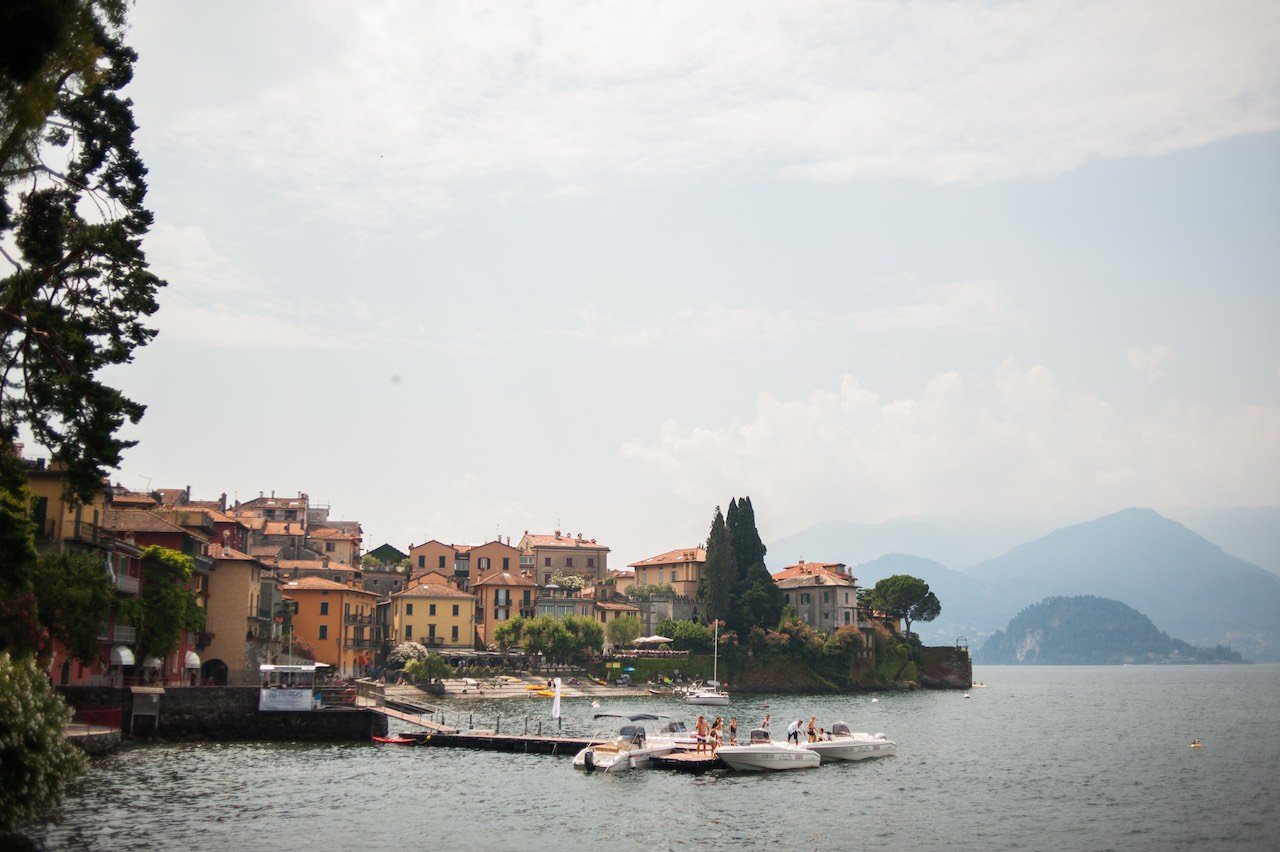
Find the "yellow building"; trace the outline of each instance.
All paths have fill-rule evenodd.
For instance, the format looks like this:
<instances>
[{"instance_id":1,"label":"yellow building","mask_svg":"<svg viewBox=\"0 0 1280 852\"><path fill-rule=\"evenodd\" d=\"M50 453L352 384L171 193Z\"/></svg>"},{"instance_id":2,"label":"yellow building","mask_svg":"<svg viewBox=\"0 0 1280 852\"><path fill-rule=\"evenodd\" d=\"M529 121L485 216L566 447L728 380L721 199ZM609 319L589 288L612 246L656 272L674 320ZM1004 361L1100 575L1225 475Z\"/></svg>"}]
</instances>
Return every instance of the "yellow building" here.
<instances>
[{"instance_id":1,"label":"yellow building","mask_svg":"<svg viewBox=\"0 0 1280 852\"><path fill-rule=\"evenodd\" d=\"M269 599L264 602L262 592L264 576L270 571L263 563L228 546L217 544L210 546L209 554L215 564L209 578L209 598L206 610L206 631L213 637L203 654L203 669L208 672L205 681L233 685L258 683L260 664L271 662L281 649L278 626L275 622Z\"/></svg>"},{"instance_id":2,"label":"yellow building","mask_svg":"<svg viewBox=\"0 0 1280 852\"><path fill-rule=\"evenodd\" d=\"M430 648L473 648L475 643L475 617L477 602L475 596L449 585L438 583L421 583L391 596L390 615L392 630L392 643L415 642Z\"/></svg>"},{"instance_id":3,"label":"yellow building","mask_svg":"<svg viewBox=\"0 0 1280 852\"><path fill-rule=\"evenodd\" d=\"M376 595L347 585L315 577L306 577L283 584L281 589L283 598L296 602L297 611L292 618L294 641L305 642L313 649L316 661L333 666L339 675L361 675L372 664L375 650L381 645L381 628L376 619Z\"/></svg>"},{"instance_id":4,"label":"yellow building","mask_svg":"<svg viewBox=\"0 0 1280 852\"><path fill-rule=\"evenodd\" d=\"M634 563L629 566L635 570L635 585L644 585L671 586L677 594L696 598L703 568L706 560L706 551L701 546L674 550Z\"/></svg>"}]
</instances>

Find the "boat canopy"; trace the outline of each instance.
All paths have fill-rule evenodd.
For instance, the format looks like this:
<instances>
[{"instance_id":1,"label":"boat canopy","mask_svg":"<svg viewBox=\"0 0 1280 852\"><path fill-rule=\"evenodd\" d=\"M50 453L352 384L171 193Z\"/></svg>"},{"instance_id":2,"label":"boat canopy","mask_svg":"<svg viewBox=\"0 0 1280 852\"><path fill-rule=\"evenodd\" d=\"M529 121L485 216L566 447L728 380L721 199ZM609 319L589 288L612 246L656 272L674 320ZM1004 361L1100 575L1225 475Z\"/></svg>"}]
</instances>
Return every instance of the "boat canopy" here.
<instances>
[{"instance_id":1,"label":"boat canopy","mask_svg":"<svg viewBox=\"0 0 1280 852\"><path fill-rule=\"evenodd\" d=\"M838 722L833 724L830 732L834 735L850 734L851 732L849 726L843 722Z\"/></svg>"},{"instance_id":2,"label":"boat canopy","mask_svg":"<svg viewBox=\"0 0 1280 852\"><path fill-rule=\"evenodd\" d=\"M772 740L769 731L759 728L757 729L753 729L750 733L750 740L754 742L766 742Z\"/></svg>"},{"instance_id":3,"label":"boat canopy","mask_svg":"<svg viewBox=\"0 0 1280 852\"><path fill-rule=\"evenodd\" d=\"M670 717L661 714L645 713L626 714L616 713L597 713L593 715L593 719L608 718L615 718L626 719L630 721L655 721Z\"/></svg>"}]
</instances>

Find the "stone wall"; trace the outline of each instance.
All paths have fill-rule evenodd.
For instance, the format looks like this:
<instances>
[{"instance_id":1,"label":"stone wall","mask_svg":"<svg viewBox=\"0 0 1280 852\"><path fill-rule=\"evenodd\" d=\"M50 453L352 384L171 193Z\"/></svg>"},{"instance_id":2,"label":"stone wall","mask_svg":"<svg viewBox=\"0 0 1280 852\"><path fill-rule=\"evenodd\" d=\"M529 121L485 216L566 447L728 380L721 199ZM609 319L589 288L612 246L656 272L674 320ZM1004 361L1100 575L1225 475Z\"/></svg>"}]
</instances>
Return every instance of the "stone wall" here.
<instances>
[{"instance_id":1,"label":"stone wall","mask_svg":"<svg viewBox=\"0 0 1280 852\"><path fill-rule=\"evenodd\" d=\"M260 712L258 708L259 689L255 687L175 687L167 690L161 698L158 729L154 726L152 717L139 717L135 730L137 736L156 736L167 739L322 741L363 741L374 735L386 735L387 717L373 711L341 708L304 712ZM131 727L132 693L126 688L96 687L66 687L59 689L72 707L121 707L121 727L127 737Z\"/></svg>"},{"instance_id":2,"label":"stone wall","mask_svg":"<svg viewBox=\"0 0 1280 852\"><path fill-rule=\"evenodd\" d=\"M951 647L925 647L921 649L922 659L919 665L919 682L922 687L937 689L969 689L972 684L972 663L968 650Z\"/></svg>"}]
</instances>

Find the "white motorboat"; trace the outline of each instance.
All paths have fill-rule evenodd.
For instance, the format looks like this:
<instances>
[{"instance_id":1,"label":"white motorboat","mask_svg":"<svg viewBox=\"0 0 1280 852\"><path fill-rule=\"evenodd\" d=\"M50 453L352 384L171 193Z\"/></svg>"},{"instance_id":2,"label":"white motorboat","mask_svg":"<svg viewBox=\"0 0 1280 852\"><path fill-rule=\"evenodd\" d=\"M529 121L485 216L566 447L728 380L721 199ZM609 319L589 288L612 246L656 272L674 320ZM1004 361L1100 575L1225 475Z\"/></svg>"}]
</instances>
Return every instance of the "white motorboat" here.
<instances>
[{"instance_id":1,"label":"white motorboat","mask_svg":"<svg viewBox=\"0 0 1280 852\"><path fill-rule=\"evenodd\" d=\"M733 769L741 771L771 771L814 768L821 763L820 753L800 746L773 741L767 731L756 729L751 731L748 745L721 746L716 753L724 763Z\"/></svg>"},{"instance_id":2,"label":"white motorboat","mask_svg":"<svg viewBox=\"0 0 1280 852\"><path fill-rule=\"evenodd\" d=\"M586 746L574 756L573 768L587 771L614 772L647 767L652 757L670 754L678 747L674 739L662 737L648 738L645 728L634 723L649 720L657 721L664 717L654 714L607 714L596 714L595 718L618 718L626 720L614 737Z\"/></svg>"},{"instance_id":3,"label":"white motorboat","mask_svg":"<svg viewBox=\"0 0 1280 852\"><path fill-rule=\"evenodd\" d=\"M713 632L713 679L704 684L695 687L685 694L684 699L686 704L716 706L727 706L730 702L730 694L721 688L718 679L718 628L719 620L714 623Z\"/></svg>"},{"instance_id":4,"label":"white motorboat","mask_svg":"<svg viewBox=\"0 0 1280 852\"><path fill-rule=\"evenodd\" d=\"M833 725L829 739L803 743L801 747L816 752L824 763L836 760L854 761L896 755L896 743L888 740L883 733L871 734L863 732L851 732L846 723L838 722Z\"/></svg>"}]
</instances>

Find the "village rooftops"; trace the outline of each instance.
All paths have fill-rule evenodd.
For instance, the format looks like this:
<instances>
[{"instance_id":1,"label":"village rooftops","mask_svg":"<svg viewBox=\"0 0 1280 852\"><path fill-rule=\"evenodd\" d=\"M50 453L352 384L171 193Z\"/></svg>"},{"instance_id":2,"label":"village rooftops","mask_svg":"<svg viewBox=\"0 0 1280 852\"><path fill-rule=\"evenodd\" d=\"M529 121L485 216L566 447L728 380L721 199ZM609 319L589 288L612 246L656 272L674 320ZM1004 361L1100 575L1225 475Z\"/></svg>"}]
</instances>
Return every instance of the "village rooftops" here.
<instances>
[{"instance_id":1,"label":"village rooftops","mask_svg":"<svg viewBox=\"0 0 1280 852\"><path fill-rule=\"evenodd\" d=\"M426 583L412 586L392 595L393 598L454 598L475 600L476 596L449 585L434 583Z\"/></svg>"},{"instance_id":2,"label":"village rooftops","mask_svg":"<svg viewBox=\"0 0 1280 852\"><path fill-rule=\"evenodd\" d=\"M109 494L109 502L112 508L148 508L158 506L157 501L152 495L132 492L118 493Z\"/></svg>"},{"instance_id":3,"label":"village rooftops","mask_svg":"<svg viewBox=\"0 0 1280 852\"><path fill-rule=\"evenodd\" d=\"M633 605L622 603L602 601L597 601L595 604L596 608L609 611L629 611L640 612L640 608Z\"/></svg>"},{"instance_id":4,"label":"village rooftops","mask_svg":"<svg viewBox=\"0 0 1280 852\"><path fill-rule=\"evenodd\" d=\"M262 530L262 534L266 536L302 536L306 535L306 530L303 525L297 522L279 521L267 521Z\"/></svg>"},{"instance_id":5,"label":"village rooftops","mask_svg":"<svg viewBox=\"0 0 1280 852\"><path fill-rule=\"evenodd\" d=\"M787 577L783 577L774 574L774 580L779 589L785 589L807 588L815 586L845 586L852 587L856 585L854 578L847 575L841 575L831 572L815 573L809 574L797 574Z\"/></svg>"},{"instance_id":6,"label":"village rooftops","mask_svg":"<svg viewBox=\"0 0 1280 852\"><path fill-rule=\"evenodd\" d=\"M487 585L522 586L537 587L536 581L525 574L517 574L499 569L495 569L470 585L474 586Z\"/></svg>"},{"instance_id":7,"label":"village rooftops","mask_svg":"<svg viewBox=\"0 0 1280 852\"><path fill-rule=\"evenodd\" d=\"M811 576L823 574L828 574L840 576L852 579L845 563L806 562L802 560L795 564L787 566L773 575L775 580L785 579L796 576Z\"/></svg>"},{"instance_id":8,"label":"village rooftops","mask_svg":"<svg viewBox=\"0 0 1280 852\"><path fill-rule=\"evenodd\" d=\"M359 540L359 536L341 531L328 526L319 526L310 528L309 535L312 539L333 540L339 540L354 541Z\"/></svg>"},{"instance_id":9,"label":"village rooftops","mask_svg":"<svg viewBox=\"0 0 1280 852\"><path fill-rule=\"evenodd\" d=\"M633 568L706 561L706 551L703 547L679 548L628 565Z\"/></svg>"},{"instance_id":10,"label":"village rooftops","mask_svg":"<svg viewBox=\"0 0 1280 852\"><path fill-rule=\"evenodd\" d=\"M207 540L186 528L175 524L146 510L140 509L107 509L104 513L102 527L117 532L141 532L182 533L196 538L201 541Z\"/></svg>"},{"instance_id":11,"label":"village rooftops","mask_svg":"<svg viewBox=\"0 0 1280 852\"><path fill-rule=\"evenodd\" d=\"M553 535L532 534L526 531L521 543L526 544L533 548L586 549L592 550L609 551L609 548L601 544L597 543L595 539L586 539L580 532L576 537L556 531Z\"/></svg>"},{"instance_id":12,"label":"village rooftops","mask_svg":"<svg viewBox=\"0 0 1280 852\"><path fill-rule=\"evenodd\" d=\"M364 595L376 598L377 594L340 583L316 577L306 577L284 583L281 587L282 591L286 593L294 591L340 591Z\"/></svg>"}]
</instances>

